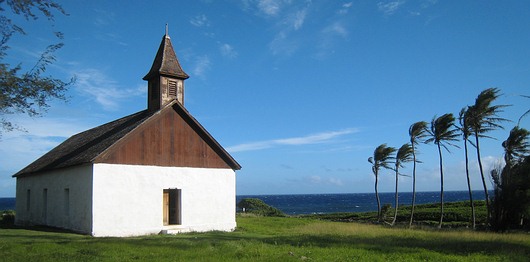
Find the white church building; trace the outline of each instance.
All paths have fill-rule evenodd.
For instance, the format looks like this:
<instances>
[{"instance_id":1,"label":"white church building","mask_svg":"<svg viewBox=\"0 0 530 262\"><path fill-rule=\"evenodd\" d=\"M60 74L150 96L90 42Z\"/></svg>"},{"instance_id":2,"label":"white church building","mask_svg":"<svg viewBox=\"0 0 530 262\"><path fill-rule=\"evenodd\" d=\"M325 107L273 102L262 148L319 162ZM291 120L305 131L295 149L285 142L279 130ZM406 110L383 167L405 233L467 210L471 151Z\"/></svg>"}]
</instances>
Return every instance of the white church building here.
<instances>
[{"instance_id":1,"label":"white church building","mask_svg":"<svg viewBox=\"0 0 530 262\"><path fill-rule=\"evenodd\" d=\"M144 110L74 135L12 176L16 178L16 212L15 225L42 225L66 229L98 237L105 236L133 236L149 234L212 231L233 231L236 226L235 214L236 178L235 171L242 167L205 129L184 107L184 82L189 76L183 71L175 54L168 34L164 35L150 71L143 79L148 82L148 108Z\"/></svg>"}]
</instances>

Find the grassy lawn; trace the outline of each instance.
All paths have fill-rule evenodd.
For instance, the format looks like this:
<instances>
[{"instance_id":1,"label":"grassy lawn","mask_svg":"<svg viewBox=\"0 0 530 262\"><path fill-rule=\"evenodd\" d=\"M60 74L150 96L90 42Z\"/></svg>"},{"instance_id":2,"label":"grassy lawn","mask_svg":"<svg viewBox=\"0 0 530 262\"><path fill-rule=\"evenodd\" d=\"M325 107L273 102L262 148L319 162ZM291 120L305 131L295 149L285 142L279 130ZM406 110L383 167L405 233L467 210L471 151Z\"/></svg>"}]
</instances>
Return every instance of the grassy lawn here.
<instances>
[{"instance_id":1,"label":"grassy lawn","mask_svg":"<svg viewBox=\"0 0 530 262\"><path fill-rule=\"evenodd\" d=\"M238 228L235 232L227 233L218 232L185 234L169 236L165 235L125 238L95 238L75 234L4 228L0 229L0 261L191 261L358 261L524 261L528 261L530 254L530 235L525 233L503 234L470 231L466 230L436 230L392 228L378 225L324 221L311 218L300 218L244 217L238 216Z\"/></svg>"}]
</instances>

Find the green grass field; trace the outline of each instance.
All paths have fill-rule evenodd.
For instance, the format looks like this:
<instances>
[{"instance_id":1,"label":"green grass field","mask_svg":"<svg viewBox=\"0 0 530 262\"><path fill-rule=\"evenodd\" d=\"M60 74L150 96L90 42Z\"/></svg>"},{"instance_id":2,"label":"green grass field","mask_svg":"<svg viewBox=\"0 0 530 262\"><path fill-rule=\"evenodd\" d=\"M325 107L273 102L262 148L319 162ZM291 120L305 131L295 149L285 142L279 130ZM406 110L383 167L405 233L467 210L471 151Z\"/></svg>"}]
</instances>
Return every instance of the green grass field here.
<instances>
[{"instance_id":1,"label":"green grass field","mask_svg":"<svg viewBox=\"0 0 530 262\"><path fill-rule=\"evenodd\" d=\"M530 235L526 233L503 234L471 231L463 229L444 230L391 228L379 225L325 221L313 218L237 216L238 229L234 232L221 232L195 233L176 235L159 235L125 238L99 238L67 233L7 228L0 229L0 261L189 261L528 261L530 257Z\"/></svg>"}]
</instances>

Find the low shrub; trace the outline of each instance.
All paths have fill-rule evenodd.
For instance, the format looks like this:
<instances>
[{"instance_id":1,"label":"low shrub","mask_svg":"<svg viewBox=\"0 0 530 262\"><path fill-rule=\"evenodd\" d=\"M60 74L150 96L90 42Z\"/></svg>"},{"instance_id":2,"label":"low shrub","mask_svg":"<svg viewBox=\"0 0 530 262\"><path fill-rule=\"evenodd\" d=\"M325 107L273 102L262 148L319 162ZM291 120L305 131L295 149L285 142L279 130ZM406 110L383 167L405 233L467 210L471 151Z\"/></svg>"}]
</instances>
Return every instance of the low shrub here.
<instances>
[{"instance_id":1,"label":"low shrub","mask_svg":"<svg viewBox=\"0 0 530 262\"><path fill-rule=\"evenodd\" d=\"M15 216L15 211L11 210L4 210L6 211L1 211L0 216L0 224L5 225L12 225L14 224Z\"/></svg>"},{"instance_id":2,"label":"low shrub","mask_svg":"<svg viewBox=\"0 0 530 262\"><path fill-rule=\"evenodd\" d=\"M255 198L245 198L240 201L237 205L238 209L244 213L249 213L258 215L263 216L265 216L282 217L286 215L283 212L278 209L266 204L266 203L259 199Z\"/></svg>"}]
</instances>

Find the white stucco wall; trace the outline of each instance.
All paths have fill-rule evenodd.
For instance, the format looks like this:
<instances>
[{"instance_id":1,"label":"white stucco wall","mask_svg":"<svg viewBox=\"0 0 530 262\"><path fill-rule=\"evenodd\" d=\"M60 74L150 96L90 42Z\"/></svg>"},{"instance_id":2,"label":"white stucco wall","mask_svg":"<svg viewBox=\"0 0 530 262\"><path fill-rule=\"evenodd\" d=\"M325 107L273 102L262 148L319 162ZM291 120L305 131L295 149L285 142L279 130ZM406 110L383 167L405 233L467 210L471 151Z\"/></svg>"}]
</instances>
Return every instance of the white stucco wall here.
<instances>
[{"instance_id":1,"label":"white stucco wall","mask_svg":"<svg viewBox=\"0 0 530 262\"><path fill-rule=\"evenodd\" d=\"M18 225L44 225L68 229L84 233L91 233L92 227L92 165L84 165L75 167L62 169L46 172L32 176L17 178L16 187L16 210L15 223ZM30 197L28 206L28 189Z\"/></svg>"},{"instance_id":2,"label":"white stucco wall","mask_svg":"<svg viewBox=\"0 0 530 262\"><path fill-rule=\"evenodd\" d=\"M93 223L92 236L129 236L149 234L157 234L164 230L172 232L207 231L213 230L230 231L236 227L235 214L235 172L231 169L182 168L168 167L121 165L103 164L95 164L93 168ZM163 189L181 189L181 225L163 226Z\"/></svg>"}]
</instances>

